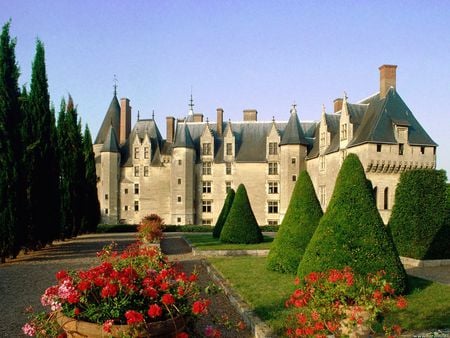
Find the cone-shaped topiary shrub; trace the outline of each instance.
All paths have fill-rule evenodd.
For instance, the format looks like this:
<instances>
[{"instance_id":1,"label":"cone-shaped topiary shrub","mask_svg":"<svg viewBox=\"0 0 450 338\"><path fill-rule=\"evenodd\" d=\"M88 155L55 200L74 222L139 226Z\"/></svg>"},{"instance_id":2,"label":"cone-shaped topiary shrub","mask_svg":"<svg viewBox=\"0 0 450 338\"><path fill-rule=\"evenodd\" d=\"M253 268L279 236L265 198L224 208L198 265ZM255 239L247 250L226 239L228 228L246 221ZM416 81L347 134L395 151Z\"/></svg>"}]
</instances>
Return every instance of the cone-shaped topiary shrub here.
<instances>
[{"instance_id":1,"label":"cone-shaped topiary shrub","mask_svg":"<svg viewBox=\"0 0 450 338\"><path fill-rule=\"evenodd\" d=\"M376 207L370 182L366 179L363 168L356 154L349 154L343 164L336 181L335 188L327 209L320 222L308 246L298 267L298 275L304 277L312 271L327 271L331 269L341 269L349 265L354 272L362 276L382 270L386 271L386 279L392 283L397 292L403 293L406 289L406 274L397 252L391 236L386 228Z\"/></svg>"},{"instance_id":2,"label":"cone-shaped topiary shrub","mask_svg":"<svg viewBox=\"0 0 450 338\"><path fill-rule=\"evenodd\" d=\"M230 189L227 195L222 209L221 212L218 217L217 221L212 234L214 238L219 238L223 228L225 222L231 208L235 195L235 191L232 189Z\"/></svg>"},{"instance_id":3,"label":"cone-shaped topiary shrub","mask_svg":"<svg viewBox=\"0 0 450 338\"><path fill-rule=\"evenodd\" d=\"M322 210L309 175L306 171L302 171L299 176L292 194L288 209L270 250L267 262L267 268L270 270L295 274L297 271L299 263L311 238L312 237L323 214Z\"/></svg>"},{"instance_id":4,"label":"cone-shaped topiary shrub","mask_svg":"<svg viewBox=\"0 0 450 338\"><path fill-rule=\"evenodd\" d=\"M405 256L417 259L441 259L450 258L450 224L448 224L448 213L446 185L447 175L443 170L420 169L403 172L395 193L395 202L389 224L393 239L401 256Z\"/></svg>"},{"instance_id":5,"label":"cone-shaped topiary shrub","mask_svg":"<svg viewBox=\"0 0 450 338\"><path fill-rule=\"evenodd\" d=\"M255 243L259 243L263 241L263 235L258 225L250 204L244 184L240 184L237 190L229 213L227 217L220 236L220 241L228 243L239 243L244 244Z\"/></svg>"}]
</instances>

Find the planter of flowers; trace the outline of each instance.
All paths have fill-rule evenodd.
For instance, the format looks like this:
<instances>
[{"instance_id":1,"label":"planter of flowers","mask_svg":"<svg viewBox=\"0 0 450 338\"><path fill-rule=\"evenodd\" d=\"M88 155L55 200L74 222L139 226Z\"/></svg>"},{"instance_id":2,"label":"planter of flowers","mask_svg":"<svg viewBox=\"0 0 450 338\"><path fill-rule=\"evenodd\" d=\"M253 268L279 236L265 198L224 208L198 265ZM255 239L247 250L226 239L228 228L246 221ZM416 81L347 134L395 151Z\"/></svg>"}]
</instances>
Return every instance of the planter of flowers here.
<instances>
[{"instance_id":1,"label":"planter of flowers","mask_svg":"<svg viewBox=\"0 0 450 338\"><path fill-rule=\"evenodd\" d=\"M139 224L137 229L138 231L138 239L144 247L160 246L160 240L162 239L165 226L163 219L159 215L155 214L151 214L144 217Z\"/></svg>"},{"instance_id":2,"label":"planter of flowers","mask_svg":"<svg viewBox=\"0 0 450 338\"><path fill-rule=\"evenodd\" d=\"M48 315L34 314L29 322L22 329L27 335L41 337L56 337L59 331L69 337L186 337L184 317L188 315L200 315L206 312L209 301L199 297L195 274L187 275L179 270L163 256L158 248L145 248L136 243L121 252L115 251L113 245L108 246L98 254L101 264L86 270L68 271L60 271L56 274L57 284L47 288L41 299L42 305L51 307Z\"/></svg>"},{"instance_id":3,"label":"planter of flowers","mask_svg":"<svg viewBox=\"0 0 450 338\"><path fill-rule=\"evenodd\" d=\"M379 322L382 316L396 307L403 308L407 306L406 300L401 296L396 296L393 287L382 277L386 274L381 271L374 274L370 274L365 278L354 274L349 266L341 270L331 270L327 272L311 272L302 282L297 278L295 283L299 286L286 302L286 307L291 308L292 312L288 319L286 330L286 337L324 337L328 336L341 337L367 337L374 332L372 328L375 323ZM400 335L401 329L397 324L390 328L384 328L388 336Z\"/></svg>"}]
</instances>

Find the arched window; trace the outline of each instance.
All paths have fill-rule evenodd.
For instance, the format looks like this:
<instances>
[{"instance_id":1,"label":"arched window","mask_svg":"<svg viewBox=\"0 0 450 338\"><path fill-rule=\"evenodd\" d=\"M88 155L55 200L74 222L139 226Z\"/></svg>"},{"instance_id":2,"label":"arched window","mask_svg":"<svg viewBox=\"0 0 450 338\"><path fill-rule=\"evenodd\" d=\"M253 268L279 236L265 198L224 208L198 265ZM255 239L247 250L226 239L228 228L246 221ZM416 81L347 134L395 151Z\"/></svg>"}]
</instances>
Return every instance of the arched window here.
<instances>
[{"instance_id":1,"label":"arched window","mask_svg":"<svg viewBox=\"0 0 450 338\"><path fill-rule=\"evenodd\" d=\"M377 191L377 187L374 187L373 190L373 197L377 208L378 208L377 195L378 195Z\"/></svg>"},{"instance_id":2,"label":"arched window","mask_svg":"<svg viewBox=\"0 0 450 338\"><path fill-rule=\"evenodd\" d=\"M388 188L387 186L384 190L384 210L387 210L388 208Z\"/></svg>"}]
</instances>

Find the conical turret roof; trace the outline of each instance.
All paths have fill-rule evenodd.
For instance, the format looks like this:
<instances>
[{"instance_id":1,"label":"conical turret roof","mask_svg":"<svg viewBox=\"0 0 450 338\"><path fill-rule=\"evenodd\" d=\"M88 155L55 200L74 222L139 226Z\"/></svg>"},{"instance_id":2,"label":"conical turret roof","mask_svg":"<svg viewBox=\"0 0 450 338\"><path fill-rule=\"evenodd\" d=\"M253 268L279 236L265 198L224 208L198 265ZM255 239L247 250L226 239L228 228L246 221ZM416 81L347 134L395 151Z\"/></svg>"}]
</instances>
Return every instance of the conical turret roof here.
<instances>
[{"instance_id":1,"label":"conical turret roof","mask_svg":"<svg viewBox=\"0 0 450 338\"><path fill-rule=\"evenodd\" d=\"M174 144L173 143L173 148L181 147L188 148L196 148L194 147L194 143L193 141L186 123L182 123L184 124L178 126Z\"/></svg>"},{"instance_id":2,"label":"conical turret roof","mask_svg":"<svg viewBox=\"0 0 450 338\"><path fill-rule=\"evenodd\" d=\"M114 128L111 124L108 131L106 135L101 152L119 152L119 147L116 133Z\"/></svg>"},{"instance_id":3,"label":"conical turret roof","mask_svg":"<svg viewBox=\"0 0 450 338\"><path fill-rule=\"evenodd\" d=\"M280 145L294 144L309 145L306 139L302 128L299 121L295 107L291 108L291 115L287 124L283 135L281 140Z\"/></svg>"},{"instance_id":4,"label":"conical turret roof","mask_svg":"<svg viewBox=\"0 0 450 338\"><path fill-rule=\"evenodd\" d=\"M111 102L104 119L98 133L96 138L94 144L101 144L105 143L105 140L111 125L113 126L115 130L119 130L120 122L120 105L118 101L117 97L114 93L114 96Z\"/></svg>"}]
</instances>

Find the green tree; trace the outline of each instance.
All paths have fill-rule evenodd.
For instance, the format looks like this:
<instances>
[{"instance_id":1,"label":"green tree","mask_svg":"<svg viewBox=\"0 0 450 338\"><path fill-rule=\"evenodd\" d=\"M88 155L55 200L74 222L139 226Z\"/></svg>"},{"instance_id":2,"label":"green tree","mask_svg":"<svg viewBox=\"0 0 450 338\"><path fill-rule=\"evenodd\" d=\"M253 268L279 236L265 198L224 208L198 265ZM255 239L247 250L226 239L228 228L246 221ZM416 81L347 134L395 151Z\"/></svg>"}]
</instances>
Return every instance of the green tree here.
<instances>
[{"instance_id":1,"label":"green tree","mask_svg":"<svg viewBox=\"0 0 450 338\"><path fill-rule=\"evenodd\" d=\"M16 40L10 38L9 30L10 28L10 21L3 26L0 38L0 149L1 151L0 162L0 259L3 263L6 258L11 255L15 257L19 251L24 237L24 225L22 216L24 211L24 190L23 179L21 168L22 145L20 132L22 120L19 100L20 92L18 85L19 69L15 57L15 50Z\"/></svg>"},{"instance_id":2,"label":"green tree","mask_svg":"<svg viewBox=\"0 0 450 338\"><path fill-rule=\"evenodd\" d=\"M88 127L86 124L83 140L83 152L85 167L85 194L83 210L84 209L82 225L83 232L95 232L100 219L100 206L98 198L97 185L97 177L95 163L95 156L93 151L92 138Z\"/></svg>"},{"instance_id":3,"label":"green tree","mask_svg":"<svg viewBox=\"0 0 450 338\"><path fill-rule=\"evenodd\" d=\"M309 175L306 171L302 171L299 176L292 194L288 209L270 250L267 262L268 269L285 273L290 273L295 274L304 252L312 237L323 214L322 210Z\"/></svg>"},{"instance_id":4,"label":"green tree","mask_svg":"<svg viewBox=\"0 0 450 338\"><path fill-rule=\"evenodd\" d=\"M50 108L50 101L46 71L44 46L39 39L36 44L36 52L32 67L32 73L28 105L28 110L25 115L24 135L26 147L27 179L27 193L30 217L29 216L28 246L33 249L50 243L59 236L59 165L57 157L57 142L55 122L55 118Z\"/></svg>"},{"instance_id":5,"label":"green tree","mask_svg":"<svg viewBox=\"0 0 450 338\"><path fill-rule=\"evenodd\" d=\"M240 184L236 192L231 209L227 217L220 236L220 241L228 243L240 243L244 244L255 243L259 243L263 241L263 236L258 225L250 204L245 186Z\"/></svg>"},{"instance_id":6,"label":"green tree","mask_svg":"<svg viewBox=\"0 0 450 338\"><path fill-rule=\"evenodd\" d=\"M366 178L363 168L356 154L349 154L343 164L336 181L335 188L327 209L320 222L303 256L298 269L298 275L302 277L313 271L327 271L331 269L340 269L346 266L350 266L354 272L363 276L381 270L386 271L386 277L400 293L406 291L406 274L392 239L386 228L376 207L370 182Z\"/></svg>"},{"instance_id":7,"label":"green tree","mask_svg":"<svg viewBox=\"0 0 450 338\"><path fill-rule=\"evenodd\" d=\"M216 238L220 238L221 233L227 217L231 208L235 195L235 191L232 189L230 189L227 194L223 207L220 214L219 215L215 226L213 230L213 237Z\"/></svg>"},{"instance_id":8,"label":"green tree","mask_svg":"<svg viewBox=\"0 0 450 338\"><path fill-rule=\"evenodd\" d=\"M445 259L450 258L450 233L448 221L447 190L446 183L447 179L445 171L441 170L425 169L417 169L403 172L396 190L395 198L395 202L389 223L394 241L401 256L405 256L417 259Z\"/></svg>"}]
</instances>

